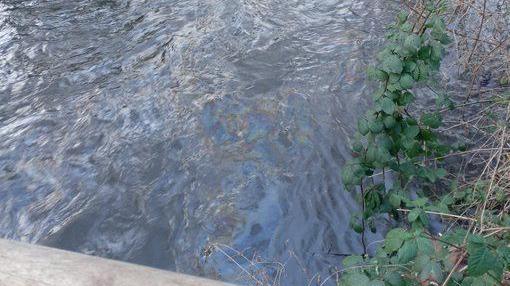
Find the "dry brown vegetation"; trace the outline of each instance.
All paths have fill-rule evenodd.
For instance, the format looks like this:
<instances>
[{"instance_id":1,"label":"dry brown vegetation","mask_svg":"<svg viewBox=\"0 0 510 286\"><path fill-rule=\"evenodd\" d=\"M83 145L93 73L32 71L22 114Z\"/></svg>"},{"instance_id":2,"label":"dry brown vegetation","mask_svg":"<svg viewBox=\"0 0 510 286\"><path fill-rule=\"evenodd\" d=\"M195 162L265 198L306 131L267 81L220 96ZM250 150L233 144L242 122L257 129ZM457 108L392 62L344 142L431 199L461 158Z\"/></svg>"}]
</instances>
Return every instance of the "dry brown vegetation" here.
<instances>
[{"instance_id":1,"label":"dry brown vegetation","mask_svg":"<svg viewBox=\"0 0 510 286\"><path fill-rule=\"evenodd\" d=\"M470 200L464 205L457 205L459 215L450 216L450 227L463 225L472 232L488 237L495 236L510 231L510 227L502 227L494 224L494 220L501 219L510 213L510 0L449 0L449 8L444 16L447 20L449 33L453 41L449 50L449 55L442 70L444 79L443 86L456 109L444 109L445 125L440 132L451 139L465 141L468 147L464 150L446 155L450 165L450 178L457 182L456 189L482 194L476 199ZM242 270L241 276L251 278L255 285L278 285L285 266L278 263L276 278L261 272L260 264L268 264L258 259L249 259L238 253L236 258L216 247ZM408 1L404 0L403 4L410 12L416 23L412 30L420 31L430 15L425 12L424 6L427 1L421 0ZM463 249L452 249L451 262L455 265L450 275L455 271L465 271L467 250ZM323 285L325 279L315 277L308 285ZM244 268L236 262L240 257L252 267ZM325 280L338 281L341 270ZM510 273L507 272L502 285L510 285ZM447 285L449 275L443 285ZM435 88L429 87L431 93Z\"/></svg>"}]
</instances>

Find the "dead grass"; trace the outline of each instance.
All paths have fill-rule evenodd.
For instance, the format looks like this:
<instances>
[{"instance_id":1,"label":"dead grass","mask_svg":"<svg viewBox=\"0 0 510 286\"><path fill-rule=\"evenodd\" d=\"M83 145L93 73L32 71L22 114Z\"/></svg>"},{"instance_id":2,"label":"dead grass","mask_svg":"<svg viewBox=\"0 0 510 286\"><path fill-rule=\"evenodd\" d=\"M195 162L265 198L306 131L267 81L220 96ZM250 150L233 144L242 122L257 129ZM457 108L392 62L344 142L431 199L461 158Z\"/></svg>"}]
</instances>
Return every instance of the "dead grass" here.
<instances>
[{"instance_id":1,"label":"dead grass","mask_svg":"<svg viewBox=\"0 0 510 286\"><path fill-rule=\"evenodd\" d=\"M448 91L453 90L450 96L455 101L456 111L442 110L443 113L451 113L447 118L446 125L442 130L443 134L457 133L468 141L470 148L465 151L450 154L445 157L435 159L454 159L455 170L450 174L457 179L460 189L471 189L475 191L483 188L484 196L479 200L463 206L463 212L453 218L450 227L461 224L466 225L471 231L487 236L497 235L510 229L493 224L494 216L501 218L510 212L510 0L448 0L449 8L445 14L450 34L454 42L450 51L453 55L446 70L457 74L458 81L445 83ZM280 285L280 280L285 270L285 264L264 261L257 257L249 258L225 245L214 245L213 250L222 253L241 271L240 280L247 279L253 281L254 285ZM423 8L426 1L422 0L402 1L416 20L415 30L423 29L422 23L429 17ZM341 270L324 279L314 276L307 285L324 285L327 280L339 280ZM455 266L463 267L464 252L456 262ZM505 277L510 278L510 273L506 273Z\"/></svg>"},{"instance_id":2,"label":"dead grass","mask_svg":"<svg viewBox=\"0 0 510 286\"><path fill-rule=\"evenodd\" d=\"M470 151L457 155L462 156L462 164L456 177L461 184L460 188L481 191L483 195L479 200L463 207L463 213L474 217L478 221L468 223L471 231L486 236L498 235L510 231L510 227L501 227L493 223L510 212L510 89L509 85L510 77L510 1L504 0L450 0L451 8L448 20L451 34L454 40L455 59L452 64L465 85L456 101L461 114L444 131L448 132L454 129L461 129L467 138L472 142ZM510 280L504 280L502 284L507 285ZM462 257L457 260L457 264L462 263ZM510 277L508 271L504 277Z\"/></svg>"}]
</instances>

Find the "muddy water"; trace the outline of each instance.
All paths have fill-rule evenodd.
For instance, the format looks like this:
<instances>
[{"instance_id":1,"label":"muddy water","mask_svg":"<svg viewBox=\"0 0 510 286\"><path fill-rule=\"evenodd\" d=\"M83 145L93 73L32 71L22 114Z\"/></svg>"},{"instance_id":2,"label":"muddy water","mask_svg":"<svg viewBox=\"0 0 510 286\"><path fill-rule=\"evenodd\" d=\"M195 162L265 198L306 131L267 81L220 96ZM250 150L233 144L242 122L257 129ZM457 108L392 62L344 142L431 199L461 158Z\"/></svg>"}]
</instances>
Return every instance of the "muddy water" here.
<instances>
[{"instance_id":1,"label":"muddy water","mask_svg":"<svg viewBox=\"0 0 510 286\"><path fill-rule=\"evenodd\" d=\"M352 198L342 190L339 173L348 153L348 138L352 135L355 118L362 112L367 91L361 72L382 39L382 27L391 15L388 1L356 0L159 0L144 1L123 0L0 0L0 236L163 268L239 282L240 269L219 251L208 252L209 245L224 244L241 251L249 258L256 256L285 265L281 285L305 285L317 272L325 278L341 257L332 254L359 252L358 236L348 229L349 214L356 208ZM235 256L241 266L252 269L249 263ZM234 253L224 247L226 254Z\"/></svg>"}]
</instances>

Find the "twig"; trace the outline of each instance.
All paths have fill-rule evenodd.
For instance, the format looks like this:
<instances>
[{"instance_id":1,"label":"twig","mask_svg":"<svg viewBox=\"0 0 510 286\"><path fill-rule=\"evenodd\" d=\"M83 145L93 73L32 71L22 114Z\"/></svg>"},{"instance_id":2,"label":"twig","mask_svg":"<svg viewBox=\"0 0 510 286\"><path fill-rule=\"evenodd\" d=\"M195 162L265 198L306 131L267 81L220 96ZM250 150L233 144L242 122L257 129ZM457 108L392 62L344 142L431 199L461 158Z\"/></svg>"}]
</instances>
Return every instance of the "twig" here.
<instances>
[{"instance_id":1,"label":"twig","mask_svg":"<svg viewBox=\"0 0 510 286\"><path fill-rule=\"evenodd\" d=\"M485 103L505 103L509 101L510 100L493 99L489 99L487 100L483 100L471 102L464 103L462 104L456 105L452 108L458 108L473 105ZM450 109L451 108L447 107L442 109L438 112L443 112L450 111Z\"/></svg>"},{"instance_id":2,"label":"twig","mask_svg":"<svg viewBox=\"0 0 510 286\"><path fill-rule=\"evenodd\" d=\"M492 191L496 175L498 170L502 155L503 151L504 144L506 139L506 130L507 126L506 125L503 127L500 144L499 148L497 152L497 159L494 170L492 174L489 186L483 205L481 212L480 219L480 232L482 232L484 228L483 221L484 223L484 216L487 205L488 199ZM507 123L510 118L510 103L507 108L507 112L506 117Z\"/></svg>"},{"instance_id":3,"label":"twig","mask_svg":"<svg viewBox=\"0 0 510 286\"><path fill-rule=\"evenodd\" d=\"M464 220L476 222L477 220L474 218L463 216L451 214L444 213L431 211L423 211L428 214L439 215L441 216L454 218ZM409 212L412 210L407 209L403 209L399 208L398 211L405 212Z\"/></svg>"},{"instance_id":4,"label":"twig","mask_svg":"<svg viewBox=\"0 0 510 286\"><path fill-rule=\"evenodd\" d=\"M263 283L254 276L247 270L237 262L234 258L227 254L224 250L219 247L214 247L219 251L235 264L240 269L244 272L252 279L258 283L258 284L263 285Z\"/></svg>"},{"instance_id":5,"label":"twig","mask_svg":"<svg viewBox=\"0 0 510 286\"><path fill-rule=\"evenodd\" d=\"M412 271L408 268L404 266L408 265L409 264L397 264L393 265L380 265L382 266L376 265L364 265L349 267L342 270L340 270L336 271L326 278L319 286L322 286L333 277L340 273L342 273L349 270L357 269L372 268L376 267L383 268L402 268L408 271Z\"/></svg>"},{"instance_id":6,"label":"twig","mask_svg":"<svg viewBox=\"0 0 510 286\"><path fill-rule=\"evenodd\" d=\"M460 257L456 262L452 269L449 273L447 277L443 283L442 286L446 286L449 281L451 278L456 269L464 259L467 254L467 251L464 251Z\"/></svg>"},{"instance_id":7,"label":"twig","mask_svg":"<svg viewBox=\"0 0 510 286\"><path fill-rule=\"evenodd\" d=\"M364 191L363 184L361 184L362 206L362 217L361 215L362 222L362 230L361 237L363 249L363 257L365 258L367 255L367 251L365 233L365 221L364 217L365 207L365 195Z\"/></svg>"},{"instance_id":8,"label":"twig","mask_svg":"<svg viewBox=\"0 0 510 286\"><path fill-rule=\"evenodd\" d=\"M466 64L469 63L477 47L481 34L481 32L483 28L485 20L486 12L485 14L486 8L486 4L487 0L484 0L483 5L483 9L482 16L478 31L477 35L475 38L475 40L473 48L467 59Z\"/></svg>"}]
</instances>

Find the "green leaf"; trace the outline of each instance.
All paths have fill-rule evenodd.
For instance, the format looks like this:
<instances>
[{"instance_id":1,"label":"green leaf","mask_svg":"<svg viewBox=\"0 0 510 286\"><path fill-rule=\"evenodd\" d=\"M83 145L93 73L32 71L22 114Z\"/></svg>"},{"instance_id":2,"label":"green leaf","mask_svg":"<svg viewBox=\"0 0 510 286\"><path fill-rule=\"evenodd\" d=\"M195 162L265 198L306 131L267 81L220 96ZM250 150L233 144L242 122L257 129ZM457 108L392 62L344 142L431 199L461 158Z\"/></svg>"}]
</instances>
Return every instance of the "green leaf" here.
<instances>
[{"instance_id":1,"label":"green leaf","mask_svg":"<svg viewBox=\"0 0 510 286\"><path fill-rule=\"evenodd\" d=\"M421 40L419 36L413 33L407 36L404 42L404 47L408 49L413 51L417 51L420 48L421 44Z\"/></svg>"},{"instance_id":2,"label":"green leaf","mask_svg":"<svg viewBox=\"0 0 510 286\"><path fill-rule=\"evenodd\" d=\"M395 271L388 271L384 276L384 281L388 284L392 286L402 286L407 285L402 278L401 274L399 272Z\"/></svg>"},{"instance_id":3,"label":"green leaf","mask_svg":"<svg viewBox=\"0 0 510 286\"><path fill-rule=\"evenodd\" d=\"M419 216L420 222L421 220L422 225L426 226L429 225L429 221L428 216L425 212L421 211L423 212L420 212Z\"/></svg>"},{"instance_id":4,"label":"green leaf","mask_svg":"<svg viewBox=\"0 0 510 286\"><path fill-rule=\"evenodd\" d=\"M447 35L449 34L444 33L440 40L441 44L447 45L453 42L453 40Z\"/></svg>"},{"instance_id":5,"label":"green leaf","mask_svg":"<svg viewBox=\"0 0 510 286\"><path fill-rule=\"evenodd\" d=\"M427 79L429 74L430 69L429 66L422 61L419 61L418 64L417 68L414 69L413 74L413 78L417 81L422 81Z\"/></svg>"},{"instance_id":6,"label":"green leaf","mask_svg":"<svg viewBox=\"0 0 510 286\"><path fill-rule=\"evenodd\" d=\"M354 175L353 170L351 166L345 165L343 169L342 170L342 181L345 186L348 186L353 184L354 180Z\"/></svg>"},{"instance_id":7,"label":"green leaf","mask_svg":"<svg viewBox=\"0 0 510 286\"><path fill-rule=\"evenodd\" d=\"M423 178L428 180L429 182L434 183L438 180L446 176L447 175L447 171L443 168L439 168L435 169L422 167L419 172L419 176Z\"/></svg>"},{"instance_id":8,"label":"green leaf","mask_svg":"<svg viewBox=\"0 0 510 286\"><path fill-rule=\"evenodd\" d=\"M365 204L366 204L364 216L367 218L374 214L378 209L381 203L381 201L380 194L375 190L369 190L365 195Z\"/></svg>"},{"instance_id":9,"label":"green leaf","mask_svg":"<svg viewBox=\"0 0 510 286\"><path fill-rule=\"evenodd\" d=\"M439 19L437 19L434 24L433 27L432 36L442 44L446 45L452 42L451 41L451 40L445 31L446 27L443 21Z\"/></svg>"},{"instance_id":10,"label":"green leaf","mask_svg":"<svg viewBox=\"0 0 510 286\"><path fill-rule=\"evenodd\" d=\"M366 135L369 131L369 124L367 120L363 118L362 118L358 120L358 131L359 131L361 135Z\"/></svg>"},{"instance_id":11,"label":"green leaf","mask_svg":"<svg viewBox=\"0 0 510 286\"><path fill-rule=\"evenodd\" d=\"M428 168L422 167L419 169L418 175L422 178L427 179L429 182L434 183L436 182L436 177L434 171Z\"/></svg>"},{"instance_id":12,"label":"green leaf","mask_svg":"<svg viewBox=\"0 0 510 286\"><path fill-rule=\"evenodd\" d=\"M418 126L414 125L409 125L404 129L404 133L407 138L413 139L419 134L420 130Z\"/></svg>"},{"instance_id":13,"label":"green leaf","mask_svg":"<svg viewBox=\"0 0 510 286\"><path fill-rule=\"evenodd\" d=\"M352 224L351 226L353 230L357 233L362 233L363 231L363 226L360 224Z\"/></svg>"},{"instance_id":14,"label":"green leaf","mask_svg":"<svg viewBox=\"0 0 510 286\"><path fill-rule=\"evenodd\" d=\"M491 286L500 285L500 281L495 281L492 277L485 275L484 276L476 277L471 277L469 276L464 278L462 282L462 286Z\"/></svg>"},{"instance_id":15,"label":"green leaf","mask_svg":"<svg viewBox=\"0 0 510 286\"><path fill-rule=\"evenodd\" d=\"M414 200L408 202L408 203L410 206L419 208L423 207L427 204L428 200L428 198L426 197L421 197Z\"/></svg>"},{"instance_id":16,"label":"green leaf","mask_svg":"<svg viewBox=\"0 0 510 286\"><path fill-rule=\"evenodd\" d=\"M423 60L425 61L429 60L431 52L431 47L429 46L421 46L421 47L418 52L418 57Z\"/></svg>"},{"instance_id":17,"label":"green leaf","mask_svg":"<svg viewBox=\"0 0 510 286\"><path fill-rule=\"evenodd\" d=\"M435 177L439 179L444 177L448 174L446 170L442 168L438 168L434 170L434 173Z\"/></svg>"},{"instance_id":18,"label":"green leaf","mask_svg":"<svg viewBox=\"0 0 510 286\"><path fill-rule=\"evenodd\" d=\"M382 69L387 72L390 73L400 74L401 73L403 69L403 65L400 59L397 55L392 54L385 57L382 61Z\"/></svg>"},{"instance_id":19,"label":"green leaf","mask_svg":"<svg viewBox=\"0 0 510 286\"><path fill-rule=\"evenodd\" d=\"M344 275L343 274L341 286L342 285L349 286L369 286L370 280L366 275L359 273L348 273Z\"/></svg>"},{"instance_id":20,"label":"green leaf","mask_svg":"<svg viewBox=\"0 0 510 286\"><path fill-rule=\"evenodd\" d=\"M405 90L406 89L410 89L412 88L414 84L414 80L412 76L409 74L404 74L400 79L400 84L401 88Z\"/></svg>"},{"instance_id":21,"label":"green leaf","mask_svg":"<svg viewBox=\"0 0 510 286\"><path fill-rule=\"evenodd\" d=\"M407 263L414 259L416 257L418 250L416 240L409 240L404 242L403 246L398 250L397 255L399 263Z\"/></svg>"},{"instance_id":22,"label":"green leaf","mask_svg":"<svg viewBox=\"0 0 510 286\"><path fill-rule=\"evenodd\" d=\"M387 149L386 148L382 148L382 146L378 148L377 149L377 157L376 157L378 162L383 164L391 160L391 155Z\"/></svg>"},{"instance_id":23,"label":"green leaf","mask_svg":"<svg viewBox=\"0 0 510 286\"><path fill-rule=\"evenodd\" d=\"M410 14L406 11L403 11L399 12L399 13L397 17L398 17L398 21L401 25L402 24L406 22L409 15Z\"/></svg>"},{"instance_id":24,"label":"green leaf","mask_svg":"<svg viewBox=\"0 0 510 286\"><path fill-rule=\"evenodd\" d=\"M506 246L502 246L504 247L498 247L497 252L498 254L501 259L502 260L506 261L507 265L509 265L510 267L510 247Z\"/></svg>"},{"instance_id":25,"label":"green leaf","mask_svg":"<svg viewBox=\"0 0 510 286\"><path fill-rule=\"evenodd\" d=\"M395 118L392 116L388 116L384 118L383 122L385 127L389 129L393 128L395 126L396 122Z\"/></svg>"},{"instance_id":26,"label":"green leaf","mask_svg":"<svg viewBox=\"0 0 510 286\"><path fill-rule=\"evenodd\" d=\"M414 95L412 93L408 92L404 92L400 97L398 100L399 105L404 106L410 104L414 99Z\"/></svg>"},{"instance_id":27,"label":"green leaf","mask_svg":"<svg viewBox=\"0 0 510 286\"><path fill-rule=\"evenodd\" d=\"M427 264L431 263L431 258L430 256L418 254L414 262L415 262L415 270L419 272L426 268Z\"/></svg>"},{"instance_id":28,"label":"green leaf","mask_svg":"<svg viewBox=\"0 0 510 286\"><path fill-rule=\"evenodd\" d=\"M391 230L387 233L386 238L384 242L384 247L386 251L390 253L396 251L400 248L404 241L405 240L409 238L409 236L405 231L404 229L400 228L396 228Z\"/></svg>"},{"instance_id":29,"label":"green leaf","mask_svg":"<svg viewBox=\"0 0 510 286\"><path fill-rule=\"evenodd\" d=\"M396 208L400 207L402 200L401 196L395 193L391 193L389 197L389 201L392 207Z\"/></svg>"},{"instance_id":30,"label":"green leaf","mask_svg":"<svg viewBox=\"0 0 510 286\"><path fill-rule=\"evenodd\" d=\"M425 125L429 127L434 129L440 127L441 123L442 123L442 119L439 113L426 113L428 114L423 114L421 118L421 122Z\"/></svg>"},{"instance_id":31,"label":"green leaf","mask_svg":"<svg viewBox=\"0 0 510 286\"><path fill-rule=\"evenodd\" d=\"M503 270L503 264L497 256L490 250L483 237L472 235L468 243L468 271L470 275L475 276L480 276L490 271L494 271L499 278L502 274Z\"/></svg>"},{"instance_id":32,"label":"green leaf","mask_svg":"<svg viewBox=\"0 0 510 286\"><path fill-rule=\"evenodd\" d=\"M432 59L437 61L441 60L442 54L442 48L441 44L435 41L433 41L431 45L432 49L431 57Z\"/></svg>"},{"instance_id":33,"label":"green leaf","mask_svg":"<svg viewBox=\"0 0 510 286\"><path fill-rule=\"evenodd\" d=\"M404 145L405 147L405 153L407 156L408 157L412 159L418 157L421 153L422 150L418 141L413 139L412 139L408 142L411 144Z\"/></svg>"},{"instance_id":34,"label":"green leaf","mask_svg":"<svg viewBox=\"0 0 510 286\"><path fill-rule=\"evenodd\" d=\"M413 28L413 25L411 23L407 22L403 24L402 23L401 29L402 31L407 32L411 32Z\"/></svg>"},{"instance_id":35,"label":"green leaf","mask_svg":"<svg viewBox=\"0 0 510 286\"><path fill-rule=\"evenodd\" d=\"M468 232L464 229L458 228L453 231L449 233L448 233L444 236L444 240L449 243L457 245L460 245L464 243L464 238L466 237L467 233Z\"/></svg>"},{"instance_id":36,"label":"green leaf","mask_svg":"<svg viewBox=\"0 0 510 286\"><path fill-rule=\"evenodd\" d=\"M396 107L394 102L390 99L385 97L385 98L382 99L381 103L381 107L383 111L387 114L391 114L390 115L394 113Z\"/></svg>"},{"instance_id":37,"label":"green leaf","mask_svg":"<svg viewBox=\"0 0 510 286\"><path fill-rule=\"evenodd\" d=\"M414 209L413 209L409 212L408 217L409 222L413 222L417 220L421 212L421 210L416 208Z\"/></svg>"},{"instance_id":38,"label":"green leaf","mask_svg":"<svg viewBox=\"0 0 510 286\"><path fill-rule=\"evenodd\" d=\"M369 79L373 80L384 81L388 79L388 74L385 72L381 70L374 67L369 67L367 70L367 75Z\"/></svg>"},{"instance_id":39,"label":"green leaf","mask_svg":"<svg viewBox=\"0 0 510 286\"><path fill-rule=\"evenodd\" d=\"M440 263L435 262L431 262L427 264L426 264L422 271L421 271L419 275L421 281L442 281L443 279L443 274Z\"/></svg>"},{"instance_id":40,"label":"green leaf","mask_svg":"<svg viewBox=\"0 0 510 286\"><path fill-rule=\"evenodd\" d=\"M389 83L392 84L398 83L400 79L400 74L392 73L391 75L390 73L389 79Z\"/></svg>"},{"instance_id":41,"label":"green leaf","mask_svg":"<svg viewBox=\"0 0 510 286\"><path fill-rule=\"evenodd\" d=\"M369 145L367 149L366 158L367 162L371 163L376 161L377 160L378 152L377 147L371 144L372 145Z\"/></svg>"},{"instance_id":42,"label":"green leaf","mask_svg":"<svg viewBox=\"0 0 510 286\"><path fill-rule=\"evenodd\" d=\"M389 136L385 134L382 134L378 136L378 140L377 140L379 147L384 148L382 149L390 150L393 146L393 142L390 136Z\"/></svg>"},{"instance_id":43,"label":"green leaf","mask_svg":"<svg viewBox=\"0 0 510 286\"><path fill-rule=\"evenodd\" d=\"M345 267L349 267L357 265L362 264L364 261L362 256L356 256L352 255L354 256L348 256L343 259L342 263Z\"/></svg>"},{"instance_id":44,"label":"green leaf","mask_svg":"<svg viewBox=\"0 0 510 286\"><path fill-rule=\"evenodd\" d=\"M401 90L400 84L396 83L389 83L386 87L388 91L393 92L397 92Z\"/></svg>"},{"instance_id":45,"label":"green leaf","mask_svg":"<svg viewBox=\"0 0 510 286\"><path fill-rule=\"evenodd\" d=\"M376 119L374 119L369 125L368 127L371 132L375 134L377 134L381 132L383 130L384 126L382 122Z\"/></svg>"},{"instance_id":46,"label":"green leaf","mask_svg":"<svg viewBox=\"0 0 510 286\"><path fill-rule=\"evenodd\" d=\"M357 141L353 143L352 148L353 151L359 153L363 150L364 146L363 145L360 141Z\"/></svg>"},{"instance_id":47,"label":"green leaf","mask_svg":"<svg viewBox=\"0 0 510 286\"><path fill-rule=\"evenodd\" d=\"M406 176L409 176L407 177L414 175L416 171L416 167L413 163L409 162L402 162L397 170Z\"/></svg>"},{"instance_id":48,"label":"green leaf","mask_svg":"<svg viewBox=\"0 0 510 286\"><path fill-rule=\"evenodd\" d=\"M417 66L416 62L409 60L407 60L404 64L404 71L405 71L409 73L413 72Z\"/></svg>"},{"instance_id":49,"label":"green leaf","mask_svg":"<svg viewBox=\"0 0 510 286\"><path fill-rule=\"evenodd\" d=\"M360 214L358 213L351 215L350 221L349 223L351 228L356 232L358 233L362 233L363 231L363 227L361 223Z\"/></svg>"},{"instance_id":50,"label":"green leaf","mask_svg":"<svg viewBox=\"0 0 510 286\"><path fill-rule=\"evenodd\" d=\"M435 252L434 246L431 240L425 237L420 236L416 239L419 252L426 255L432 256Z\"/></svg>"},{"instance_id":51,"label":"green leaf","mask_svg":"<svg viewBox=\"0 0 510 286\"><path fill-rule=\"evenodd\" d=\"M369 286L385 286L385 283L383 281L379 280L372 280L369 284Z\"/></svg>"}]
</instances>

